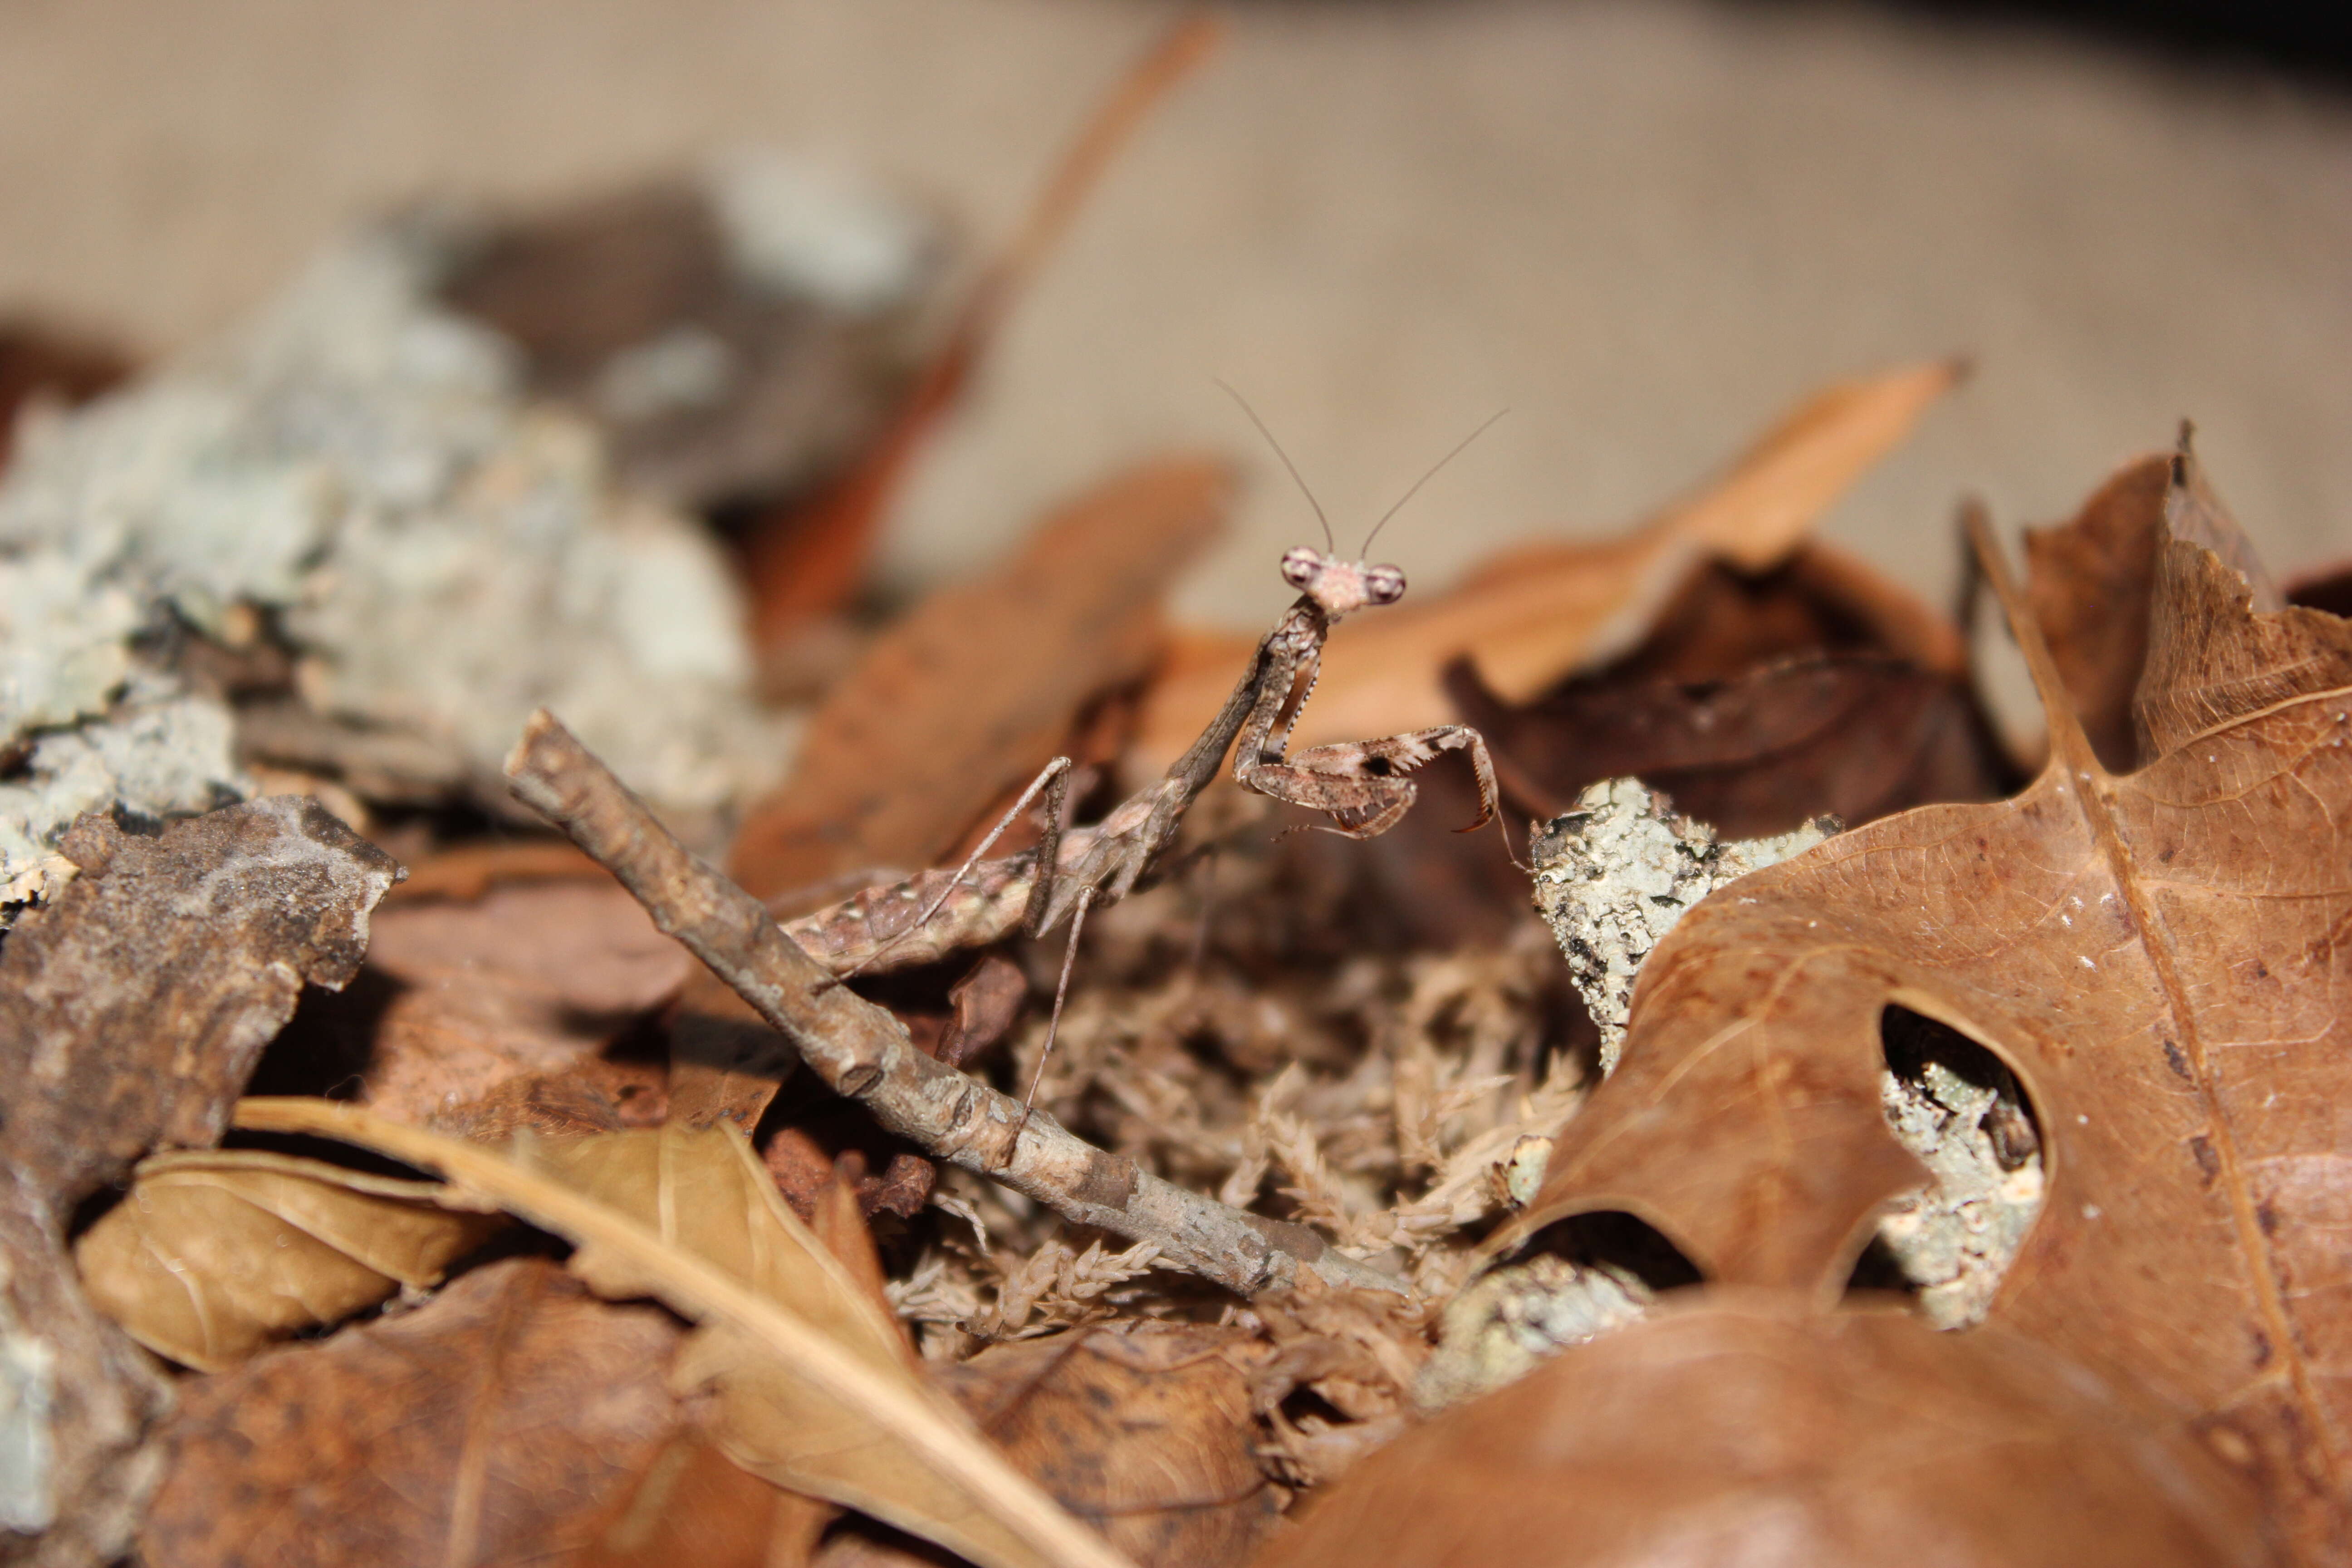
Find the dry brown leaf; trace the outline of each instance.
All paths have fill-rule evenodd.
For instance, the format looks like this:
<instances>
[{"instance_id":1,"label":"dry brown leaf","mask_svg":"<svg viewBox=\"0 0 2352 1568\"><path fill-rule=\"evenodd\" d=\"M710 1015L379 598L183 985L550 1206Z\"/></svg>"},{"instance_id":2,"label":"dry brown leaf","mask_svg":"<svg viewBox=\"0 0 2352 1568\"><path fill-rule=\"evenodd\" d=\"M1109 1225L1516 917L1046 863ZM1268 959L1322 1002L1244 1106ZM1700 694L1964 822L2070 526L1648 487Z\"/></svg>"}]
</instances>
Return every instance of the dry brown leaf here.
<instances>
[{"instance_id":1,"label":"dry brown leaf","mask_svg":"<svg viewBox=\"0 0 2352 1568\"><path fill-rule=\"evenodd\" d=\"M2165 497L2169 489L2172 461L2169 454L2154 454L2125 466L2093 495L2067 525L2025 531L2026 595L2091 745L2109 772L2128 773L2138 762L2132 725L2132 698L2145 660L2149 627L2150 598Z\"/></svg>"},{"instance_id":2,"label":"dry brown leaf","mask_svg":"<svg viewBox=\"0 0 2352 1568\"><path fill-rule=\"evenodd\" d=\"M1280 1515L1282 1498L1268 1483L1255 1456L1249 1382L1239 1353L1254 1337L1238 1329L1130 1321L1071 1331L1052 1338L996 1346L943 1372L947 1387L1023 1471L1146 1568L1209 1568L1244 1561Z\"/></svg>"},{"instance_id":3,"label":"dry brown leaf","mask_svg":"<svg viewBox=\"0 0 2352 1568\"><path fill-rule=\"evenodd\" d=\"M238 1110L240 1126L334 1137L441 1173L465 1204L488 1200L575 1244L570 1266L601 1293L616 1298L651 1296L702 1324L672 1372L679 1387L711 1386L719 1402L712 1428L732 1458L768 1479L855 1508L940 1543L986 1568L1119 1568L1125 1560L1072 1520L988 1447L911 1363L897 1324L877 1310L856 1279L783 1206L740 1134L729 1128L522 1142L513 1158L401 1125L359 1109L324 1101L247 1100Z\"/></svg>"},{"instance_id":4,"label":"dry brown leaf","mask_svg":"<svg viewBox=\"0 0 2352 1568\"><path fill-rule=\"evenodd\" d=\"M1283 1499L1257 1461L1247 1362L1263 1354L1257 1337L1239 1329L1129 1321L993 1347L940 1372L942 1384L1022 1470L1144 1568L1215 1568L1243 1563L1279 1519ZM819 1568L923 1568L934 1561L890 1540L887 1532L860 1528L832 1538L816 1559Z\"/></svg>"},{"instance_id":5,"label":"dry brown leaf","mask_svg":"<svg viewBox=\"0 0 2352 1568\"><path fill-rule=\"evenodd\" d=\"M1609 657L1637 640L1696 561L1717 559L1751 573L1783 561L1820 514L1875 461L1903 439L1921 415L1960 378L1962 366L1943 361L1838 384L1809 399L1750 447L1721 479L1621 539L1601 543L1535 545L1496 557L1448 594L1349 622L1333 630L1315 700L1303 711L1293 741L1303 746L1362 738L1454 721L1440 672L1466 654L1487 686L1508 702L1525 702L1574 669ZM1149 766L1162 767L1190 743L1222 703L1253 645L1249 638L1196 636L1181 640L1149 695L1139 746Z\"/></svg>"},{"instance_id":6,"label":"dry brown leaf","mask_svg":"<svg viewBox=\"0 0 2352 1568\"><path fill-rule=\"evenodd\" d=\"M655 1458L682 1419L662 1374L681 1331L666 1312L605 1304L547 1261L518 1258L470 1272L420 1310L343 1332L322 1343L273 1350L235 1371L190 1383L171 1428L173 1463L146 1518L139 1545L143 1562L177 1568L383 1568L389 1563L488 1568L560 1561L593 1540L609 1502Z\"/></svg>"},{"instance_id":7,"label":"dry brown leaf","mask_svg":"<svg viewBox=\"0 0 2352 1568\"><path fill-rule=\"evenodd\" d=\"M837 1512L832 1505L777 1488L733 1463L698 1429L681 1430L653 1460L635 1487L568 1568L806 1568L823 1530Z\"/></svg>"},{"instance_id":8,"label":"dry brown leaf","mask_svg":"<svg viewBox=\"0 0 2352 1568\"><path fill-rule=\"evenodd\" d=\"M1629 774L1674 797L1677 808L1737 837L1781 833L1828 812L1851 826L1922 804L1995 798L2016 782L1968 685L1965 645L1957 626L1856 559L1820 544L1804 544L1779 569L1749 576L1713 563L1694 574L1640 647L1606 668L1570 679L1527 705L1507 705L1484 688L1465 660L1446 673L1461 718L1486 734L1514 804L1547 818L1569 811L1586 785Z\"/></svg>"},{"instance_id":9,"label":"dry brown leaf","mask_svg":"<svg viewBox=\"0 0 2352 1568\"><path fill-rule=\"evenodd\" d=\"M2347 927L2352 916L2344 851L2352 819L2352 624L2315 609L2252 612L2247 581L2205 549L2174 538L2161 544L2136 718L2154 761L2119 778L2098 763L2023 607L2011 613L2042 689L2054 746L2051 767L2013 803L1926 808L1871 825L1726 889L1690 912L1643 966L1623 1060L1563 1137L1529 1224L1601 1208L1630 1210L1657 1226L1711 1278L1835 1295L1884 1201L1921 1180L1880 1110L1881 1014L1896 1005L1960 1030L2015 1070L2038 1114L2051 1184L2041 1215L1995 1300L1990 1318L2166 1396L2221 1455L2259 1478L2305 1562L2342 1562L2352 1550L2352 1279L2344 1263ZM2176 460L2167 511L2218 518L2186 452Z\"/></svg>"},{"instance_id":10,"label":"dry brown leaf","mask_svg":"<svg viewBox=\"0 0 2352 1568\"><path fill-rule=\"evenodd\" d=\"M317 1162L257 1151L208 1151L155 1156L135 1169L131 1191L75 1242L74 1259L91 1301L149 1349L198 1371L215 1371L244 1360L275 1339L334 1322L388 1298L402 1287L437 1286L446 1267L504 1224L500 1218L436 1207L439 1184L365 1174Z\"/></svg>"},{"instance_id":11,"label":"dry brown leaf","mask_svg":"<svg viewBox=\"0 0 2352 1568\"><path fill-rule=\"evenodd\" d=\"M378 912L362 980L344 995L309 1005L276 1053L261 1087L268 1091L341 1089L355 1075L362 1101L391 1116L475 1134L477 1103L504 1084L572 1069L679 989L697 966L624 889L602 879L495 886L478 900L398 904ZM308 1079L283 1082L275 1070L283 1063L300 1068Z\"/></svg>"},{"instance_id":12,"label":"dry brown leaf","mask_svg":"<svg viewBox=\"0 0 2352 1568\"><path fill-rule=\"evenodd\" d=\"M67 1256L63 1233L75 1206L157 1145L213 1143L256 1058L289 1015L305 983L337 987L351 979L366 947L369 912L395 878L398 868L313 803L282 798L253 802L167 826L152 837L126 835L100 817L83 818L61 846L80 873L50 906L21 920L0 948L0 1081L7 1084L0 1132L0 1361L9 1368L16 1451L24 1455L0 1529L0 1557L10 1557L37 1534L44 1561L110 1560L125 1549L149 1472L138 1451L163 1396L151 1368L89 1305Z\"/></svg>"},{"instance_id":13,"label":"dry brown leaf","mask_svg":"<svg viewBox=\"0 0 2352 1568\"><path fill-rule=\"evenodd\" d=\"M1997 1330L1940 1336L1905 1314L1876 1310L1821 1314L1791 1294L1714 1290L1557 1355L1517 1382L1436 1418L1367 1458L1258 1560L1262 1568L1681 1568L1699 1564L1805 1564L1807 1568L1879 1568L1904 1563L1960 1568L2242 1568L2270 1563L2250 1496L2229 1471L2184 1438L2149 1431L2144 1415L2082 1369L2027 1340Z\"/></svg>"},{"instance_id":14,"label":"dry brown leaf","mask_svg":"<svg viewBox=\"0 0 2352 1568\"><path fill-rule=\"evenodd\" d=\"M663 1568L683 1562L708 1568L803 1568L825 1527L840 1511L830 1503L776 1487L729 1459L699 1420L658 1456L576 1568ZM868 1231L847 1184L835 1179L812 1196L813 1233L872 1303L887 1313L884 1277Z\"/></svg>"},{"instance_id":15,"label":"dry brown leaf","mask_svg":"<svg viewBox=\"0 0 2352 1568\"><path fill-rule=\"evenodd\" d=\"M560 880L607 881L609 874L569 842L552 839L519 839L460 845L431 853L408 862L408 876L386 900L393 905L437 900L478 900L501 883Z\"/></svg>"},{"instance_id":16,"label":"dry brown leaf","mask_svg":"<svg viewBox=\"0 0 2352 1568\"><path fill-rule=\"evenodd\" d=\"M978 581L933 595L887 630L811 720L794 776L781 793L751 809L729 860L734 880L762 899L849 870L931 865L994 800L1026 783L1049 760L1086 700L1140 678L1160 648L1159 603L1174 576L1220 529L1228 485L1223 468L1205 460L1168 460L1139 467L1078 499L1039 526L1021 552Z\"/></svg>"}]
</instances>

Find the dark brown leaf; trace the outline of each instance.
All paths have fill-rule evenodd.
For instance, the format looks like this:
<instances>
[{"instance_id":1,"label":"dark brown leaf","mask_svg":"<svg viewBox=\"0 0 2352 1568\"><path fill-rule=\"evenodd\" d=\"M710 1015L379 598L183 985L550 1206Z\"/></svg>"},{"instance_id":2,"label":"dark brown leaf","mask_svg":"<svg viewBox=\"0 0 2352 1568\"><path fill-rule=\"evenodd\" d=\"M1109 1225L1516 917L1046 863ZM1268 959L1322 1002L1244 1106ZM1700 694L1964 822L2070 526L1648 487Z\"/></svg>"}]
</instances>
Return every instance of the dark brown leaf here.
<instances>
[{"instance_id":1,"label":"dark brown leaf","mask_svg":"<svg viewBox=\"0 0 2352 1568\"><path fill-rule=\"evenodd\" d=\"M1548 817L1567 811L1588 784L1630 775L1673 797L1678 808L1738 837L1780 833L1826 813L1853 826L1921 804L1994 798L2013 782L1967 683L1963 645L1957 626L1853 558L1811 544L1777 570L1751 577L1715 564L1696 572L1640 647L1605 668L1574 678L1525 706L1510 707L1484 688L1465 660L1447 673L1462 717L1487 735L1507 792L1530 811Z\"/></svg>"},{"instance_id":2,"label":"dark brown leaf","mask_svg":"<svg viewBox=\"0 0 2352 1568\"><path fill-rule=\"evenodd\" d=\"M2352 1276L2343 1264L2346 929L2352 911L2343 847L2352 834L2352 625L2316 610L2252 611L2246 579L2198 544L2162 543L2135 717L2153 761L2120 778L2098 763L2023 605L2011 609L2042 692L2054 747L2051 768L2013 803L1928 808L1881 821L1737 883L1694 910L1644 964L1623 1061L1563 1136L1529 1223L1596 1209L1629 1209L1654 1222L1712 1279L1836 1292L1884 1200L1920 1180L1880 1110L1881 1016L1899 1005L1982 1043L2016 1073L2037 1113L2050 1175L2045 1202L1990 1314L2119 1381L2147 1383L2223 1457L2260 1479L2305 1562L2341 1562L2352 1544ZM2177 460L2167 514L2196 510L2209 531L2218 517L2186 454Z\"/></svg>"},{"instance_id":3,"label":"dark brown leaf","mask_svg":"<svg viewBox=\"0 0 2352 1568\"><path fill-rule=\"evenodd\" d=\"M141 1534L144 1561L176 1567L433 1563L457 1568L544 1563L586 1546L604 1515L678 1426L682 1415L664 1379L682 1330L659 1309L607 1306L544 1260L515 1259L471 1272L420 1310L342 1333L321 1344L271 1351L237 1370L192 1383L171 1426L172 1464Z\"/></svg>"},{"instance_id":4,"label":"dark brown leaf","mask_svg":"<svg viewBox=\"0 0 2352 1568\"><path fill-rule=\"evenodd\" d=\"M1821 1315L1794 1295L1716 1291L1559 1354L1514 1384L1448 1412L1367 1458L1258 1560L1262 1568L1692 1568L1769 1563L1841 1568L1931 1563L1947 1568L2249 1568L2270 1563L2252 1500L2238 1479L2185 1438L2151 1429L2146 1415L2095 1376L2021 1337L1994 1330L1941 1336L1898 1311L1865 1310Z\"/></svg>"}]
</instances>

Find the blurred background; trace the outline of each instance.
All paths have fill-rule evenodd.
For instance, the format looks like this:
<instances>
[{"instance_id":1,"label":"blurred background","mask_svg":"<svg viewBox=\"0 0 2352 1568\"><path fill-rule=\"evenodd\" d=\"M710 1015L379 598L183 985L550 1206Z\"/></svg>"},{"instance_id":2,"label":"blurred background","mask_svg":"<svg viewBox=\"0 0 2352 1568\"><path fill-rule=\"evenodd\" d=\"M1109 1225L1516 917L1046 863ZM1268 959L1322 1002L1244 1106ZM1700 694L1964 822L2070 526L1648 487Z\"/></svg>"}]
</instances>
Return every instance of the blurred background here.
<instances>
[{"instance_id":1,"label":"blurred background","mask_svg":"<svg viewBox=\"0 0 2352 1568\"><path fill-rule=\"evenodd\" d=\"M881 545L886 579L909 588L992 558L1047 505L1129 459L1179 446L1229 452L1251 466L1238 524L1183 583L1181 619L1249 628L1286 597L1272 562L1313 524L1213 377L1246 391L1347 531L1363 525L1488 413L1512 410L1381 542L1423 592L1510 539L1612 531L1699 481L1790 402L1823 381L1948 353L1972 356L1977 376L1831 515L1825 531L1940 601L1958 569L1950 517L1963 491L1985 494L2004 524L2063 517L2112 466L2194 416L2214 479L2277 568L2292 571L2352 544L2352 128L2339 37L2258 7L1957 7L1461 0L1448 4L1251 4L1233 9L1223 48L1151 113L1033 279L965 403L915 472ZM594 3L5 0L0 26L0 309L157 355L188 348L250 314L337 233L422 196L540 212L763 144L877 183L938 226L953 269L1001 246L1089 109L1172 15L1168 6L1096 0L604 0Z\"/></svg>"}]
</instances>

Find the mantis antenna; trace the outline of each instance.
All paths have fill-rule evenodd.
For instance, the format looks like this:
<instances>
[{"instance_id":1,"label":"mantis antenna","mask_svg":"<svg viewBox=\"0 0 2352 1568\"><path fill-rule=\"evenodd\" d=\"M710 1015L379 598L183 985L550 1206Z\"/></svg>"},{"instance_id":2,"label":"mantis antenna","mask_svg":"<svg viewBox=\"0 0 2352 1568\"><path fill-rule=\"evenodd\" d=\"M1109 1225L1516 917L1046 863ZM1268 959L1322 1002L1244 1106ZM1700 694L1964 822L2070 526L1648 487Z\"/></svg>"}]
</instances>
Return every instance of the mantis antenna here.
<instances>
[{"instance_id":1,"label":"mantis antenna","mask_svg":"<svg viewBox=\"0 0 2352 1568\"><path fill-rule=\"evenodd\" d=\"M1368 557L1372 541L1391 519L1433 477L1509 411L1505 408L1489 416L1425 473L1382 516L1368 535L1359 554Z\"/></svg>"},{"instance_id":2,"label":"mantis antenna","mask_svg":"<svg viewBox=\"0 0 2352 1568\"><path fill-rule=\"evenodd\" d=\"M1327 547L1336 553L1336 545L1328 519L1299 471L1266 426L1239 392L1221 378L1214 383L1235 401L1276 454L1310 504L1326 535Z\"/></svg>"}]
</instances>

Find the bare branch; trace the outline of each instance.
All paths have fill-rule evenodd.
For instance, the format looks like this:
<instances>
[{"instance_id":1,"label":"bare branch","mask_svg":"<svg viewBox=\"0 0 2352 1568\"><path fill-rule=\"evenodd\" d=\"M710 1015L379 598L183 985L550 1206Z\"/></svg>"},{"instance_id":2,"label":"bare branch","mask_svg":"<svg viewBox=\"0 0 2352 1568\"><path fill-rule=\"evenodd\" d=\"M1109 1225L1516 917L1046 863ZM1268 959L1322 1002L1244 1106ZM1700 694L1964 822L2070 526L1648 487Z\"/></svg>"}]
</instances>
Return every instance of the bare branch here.
<instances>
[{"instance_id":1,"label":"bare branch","mask_svg":"<svg viewBox=\"0 0 2352 1568\"><path fill-rule=\"evenodd\" d=\"M1026 1116L1020 1102L917 1050L894 1016L840 985L793 942L751 896L688 851L616 778L543 709L530 719L505 769L516 795L562 829L638 899L662 931L679 941L791 1041L806 1065L836 1091L864 1103L882 1125L938 1156L1008 1185L1074 1221L1160 1247L1160 1259L1246 1295L1293 1284L1305 1273L1337 1285L1402 1290L1401 1284L1335 1251L1308 1228L1254 1215L1173 1184L1076 1137L1043 1111Z\"/></svg>"}]
</instances>

